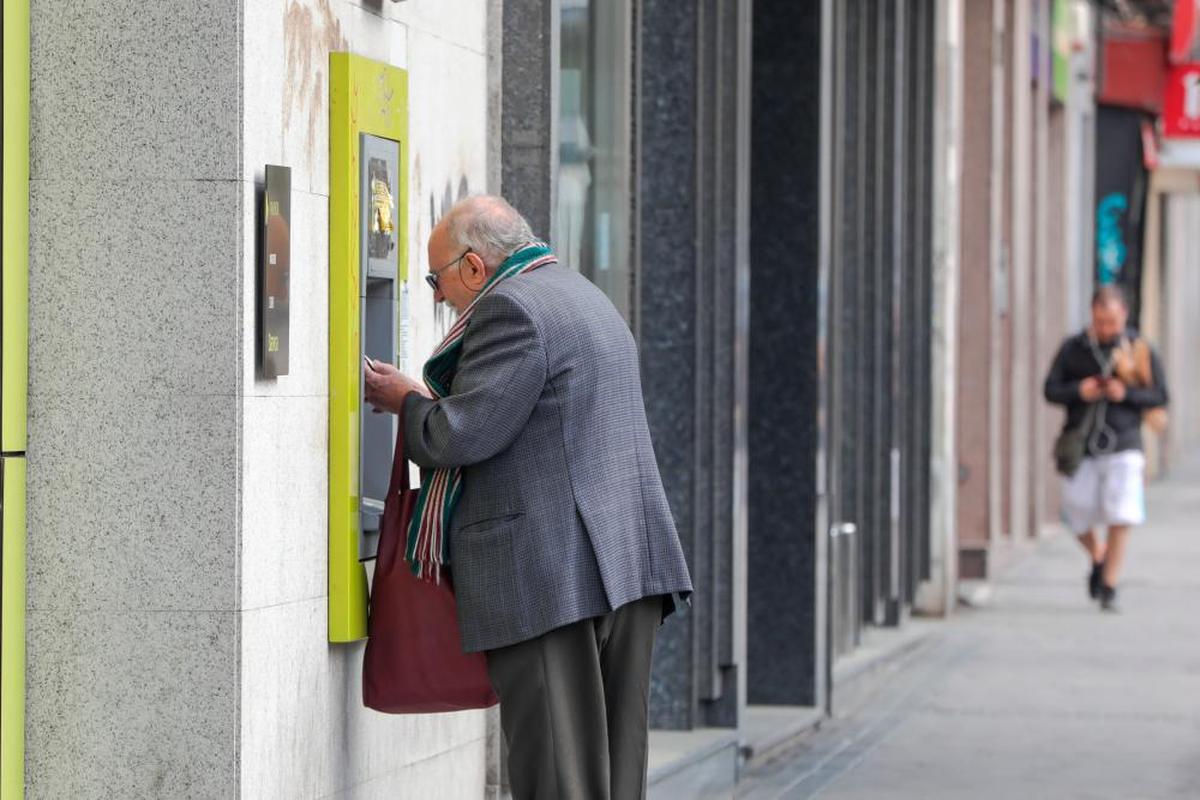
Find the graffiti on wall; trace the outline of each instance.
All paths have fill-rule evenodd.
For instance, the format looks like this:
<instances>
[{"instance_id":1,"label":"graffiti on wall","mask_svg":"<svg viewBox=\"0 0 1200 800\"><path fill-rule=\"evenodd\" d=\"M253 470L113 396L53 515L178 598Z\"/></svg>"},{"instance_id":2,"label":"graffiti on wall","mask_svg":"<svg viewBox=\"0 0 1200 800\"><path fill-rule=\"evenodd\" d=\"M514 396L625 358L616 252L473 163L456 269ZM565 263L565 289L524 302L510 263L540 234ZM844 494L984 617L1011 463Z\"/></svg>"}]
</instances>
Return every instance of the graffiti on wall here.
<instances>
[{"instance_id":1,"label":"graffiti on wall","mask_svg":"<svg viewBox=\"0 0 1200 800\"><path fill-rule=\"evenodd\" d=\"M1147 118L1139 111L1102 105L1098 110L1095 173L1095 223L1094 238L1095 280L1098 285L1117 284L1123 288L1129 300L1131 327L1139 325L1142 270L1142 247L1149 176L1143 132Z\"/></svg>"},{"instance_id":2,"label":"graffiti on wall","mask_svg":"<svg viewBox=\"0 0 1200 800\"><path fill-rule=\"evenodd\" d=\"M440 198L432 191L429 196L430 222L431 230L457 201L469 196L469 182L465 175L460 177L457 188L457 193L452 193L452 184L449 180L445 183ZM434 312L437 329L444 334L453 322L451 311L445 304L435 304Z\"/></svg>"},{"instance_id":3,"label":"graffiti on wall","mask_svg":"<svg viewBox=\"0 0 1200 800\"><path fill-rule=\"evenodd\" d=\"M1129 200L1123 193L1113 192L1104 197L1098 205L1096 224L1098 281L1102 285L1116 282L1119 277L1127 259L1127 249L1124 239L1124 217L1129 207Z\"/></svg>"},{"instance_id":4,"label":"graffiti on wall","mask_svg":"<svg viewBox=\"0 0 1200 800\"><path fill-rule=\"evenodd\" d=\"M431 231L454 204L470 195L470 182L466 175L460 172L457 181L448 178L439 189L433 189L426 194L422 187L422 165L419 153L413 160L414 189L417 196L422 197L422 211L428 208L428 218L422 213L418 218L416 231L418 251L423 254ZM441 339L453 321L453 311L444 304L434 303L433 307L434 327ZM428 270L430 265L426 264L417 271L421 274Z\"/></svg>"},{"instance_id":5,"label":"graffiti on wall","mask_svg":"<svg viewBox=\"0 0 1200 800\"><path fill-rule=\"evenodd\" d=\"M342 32L341 26L328 0L289 0L284 16L285 72L283 114L283 134L285 146L291 137L303 137L303 149L307 166L312 167L323 127L326 123L326 100L329 53L348 50L348 43Z\"/></svg>"}]
</instances>

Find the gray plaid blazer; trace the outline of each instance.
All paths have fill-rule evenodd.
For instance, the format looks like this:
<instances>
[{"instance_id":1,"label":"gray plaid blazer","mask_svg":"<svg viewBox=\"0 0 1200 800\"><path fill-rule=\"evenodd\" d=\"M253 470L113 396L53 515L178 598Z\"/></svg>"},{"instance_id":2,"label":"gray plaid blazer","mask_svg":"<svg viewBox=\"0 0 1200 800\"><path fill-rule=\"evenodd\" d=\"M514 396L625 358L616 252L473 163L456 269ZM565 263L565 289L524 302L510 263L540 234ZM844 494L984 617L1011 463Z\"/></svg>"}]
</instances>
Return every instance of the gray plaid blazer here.
<instances>
[{"instance_id":1,"label":"gray plaid blazer","mask_svg":"<svg viewBox=\"0 0 1200 800\"><path fill-rule=\"evenodd\" d=\"M479 302L468 327L450 396L435 402L411 393L405 403L405 455L422 468L464 466L464 489L450 528L451 564L464 649L470 652L498 648L535 637L560 626L599 615L646 596L691 593L691 580L657 468L645 415L636 345L627 325L605 295L584 277L559 265L550 265L505 280ZM664 617L674 607L665 600Z\"/></svg>"}]
</instances>

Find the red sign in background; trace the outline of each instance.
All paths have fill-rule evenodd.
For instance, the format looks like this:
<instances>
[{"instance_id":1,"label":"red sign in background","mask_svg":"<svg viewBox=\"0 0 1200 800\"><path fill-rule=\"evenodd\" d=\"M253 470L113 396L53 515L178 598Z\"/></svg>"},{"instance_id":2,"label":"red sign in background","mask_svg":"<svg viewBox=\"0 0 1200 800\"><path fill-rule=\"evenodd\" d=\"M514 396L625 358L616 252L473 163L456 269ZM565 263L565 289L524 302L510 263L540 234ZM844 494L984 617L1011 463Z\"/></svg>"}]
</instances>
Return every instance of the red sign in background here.
<instances>
[{"instance_id":1,"label":"red sign in background","mask_svg":"<svg viewBox=\"0 0 1200 800\"><path fill-rule=\"evenodd\" d=\"M1164 134L1169 137L1179 137L1200 138L1200 62L1173 67L1169 70L1164 100L1163 118L1164 124Z\"/></svg>"},{"instance_id":2,"label":"red sign in background","mask_svg":"<svg viewBox=\"0 0 1200 800\"><path fill-rule=\"evenodd\" d=\"M1167 74L1166 38L1145 31L1126 27L1111 30L1104 41L1103 56L1102 83L1099 100L1104 104L1138 109L1156 115L1162 112L1163 91Z\"/></svg>"},{"instance_id":3,"label":"red sign in background","mask_svg":"<svg viewBox=\"0 0 1200 800\"><path fill-rule=\"evenodd\" d=\"M1200 18L1200 0L1177 0L1174 10L1172 32L1169 50L1169 57L1172 64L1180 64L1188 61L1197 44Z\"/></svg>"}]
</instances>

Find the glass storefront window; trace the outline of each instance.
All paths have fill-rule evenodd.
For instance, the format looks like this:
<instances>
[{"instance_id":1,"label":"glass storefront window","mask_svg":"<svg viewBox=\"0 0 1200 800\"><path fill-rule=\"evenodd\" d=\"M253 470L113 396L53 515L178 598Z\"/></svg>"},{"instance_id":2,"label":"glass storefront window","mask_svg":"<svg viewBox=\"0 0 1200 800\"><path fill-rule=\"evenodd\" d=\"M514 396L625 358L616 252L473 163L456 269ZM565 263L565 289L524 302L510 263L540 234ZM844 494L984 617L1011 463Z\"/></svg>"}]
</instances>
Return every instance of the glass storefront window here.
<instances>
[{"instance_id":1,"label":"glass storefront window","mask_svg":"<svg viewBox=\"0 0 1200 800\"><path fill-rule=\"evenodd\" d=\"M630 258L629 235L630 213L630 17L628 0L561 0L560 157L558 184L556 249L565 264L582 272L605 292L628 320L630 305Z\"/></svg>"}]
</instances>

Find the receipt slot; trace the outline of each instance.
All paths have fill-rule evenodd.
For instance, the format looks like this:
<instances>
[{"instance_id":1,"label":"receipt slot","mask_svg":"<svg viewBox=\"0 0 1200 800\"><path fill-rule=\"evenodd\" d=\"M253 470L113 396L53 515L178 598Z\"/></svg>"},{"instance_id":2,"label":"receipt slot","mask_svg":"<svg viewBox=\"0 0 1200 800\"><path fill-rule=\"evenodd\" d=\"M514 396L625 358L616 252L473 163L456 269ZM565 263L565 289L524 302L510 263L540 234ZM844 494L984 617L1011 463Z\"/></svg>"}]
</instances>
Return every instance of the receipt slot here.
<instances>
[{"instance_id":1,"label":"receipt slot","mask_svg":"<svg viewBox=\"0 0 1200 800\"><path fill-rule=\"evenodd\" d=\"M375 555L396 434L396 416L374 413L363 402L363 357L397 365L400 352L398 302L407 267L407 71L347 53L333 53L330 57L329 483L328 639L332 642L350 642L366 637L367 597L367 561Z\"/></svg>"}]
</instances>

